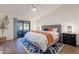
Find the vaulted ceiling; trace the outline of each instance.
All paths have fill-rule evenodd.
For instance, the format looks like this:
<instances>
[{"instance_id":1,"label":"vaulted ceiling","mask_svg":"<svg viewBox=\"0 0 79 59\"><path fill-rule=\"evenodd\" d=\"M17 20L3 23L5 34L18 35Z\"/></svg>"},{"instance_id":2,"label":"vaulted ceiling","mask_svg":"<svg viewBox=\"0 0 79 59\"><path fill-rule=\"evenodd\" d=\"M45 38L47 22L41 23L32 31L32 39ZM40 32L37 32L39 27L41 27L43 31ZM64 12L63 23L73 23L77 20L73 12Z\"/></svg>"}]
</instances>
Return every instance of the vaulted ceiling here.
<instances>
[{"instance_id":1,"label":"vaulted ceiling","mask_svg":"<svg viewBox=\"0 0 79 59\"><path fill-rule=\"evenodd\" d=\"M63 5L59 4L41 4L37 5L36 9L37 7L37 11L33 12L32 9L32 4L10 4L12 5L9 4L5 5L7 4L3 4L1 5L0 6L0 12L2 12L14 15L17 16L15 15L22 16L31 17L35 19L37 19L49 13L54 11L55 9L60 7L61 6Z\"/></svg>"}]
</instances>

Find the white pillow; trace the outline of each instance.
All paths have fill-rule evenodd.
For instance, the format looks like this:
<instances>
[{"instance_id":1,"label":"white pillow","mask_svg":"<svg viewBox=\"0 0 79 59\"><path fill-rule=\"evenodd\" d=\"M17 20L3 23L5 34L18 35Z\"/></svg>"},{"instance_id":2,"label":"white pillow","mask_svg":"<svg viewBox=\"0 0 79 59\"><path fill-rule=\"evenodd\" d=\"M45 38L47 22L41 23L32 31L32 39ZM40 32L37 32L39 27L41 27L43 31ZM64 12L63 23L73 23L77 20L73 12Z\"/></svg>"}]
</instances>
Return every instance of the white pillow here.
<instances>
[{"instance_id":1,"label":"white pillow","mask_svg":"<svg viewBox=\"0 0 79 59\"><path fill-rule=\"evenodd\" d=\"M57 28L53 28L52 30L53 32L57 32L58 29Z\"/></svg>"}]
</instances>

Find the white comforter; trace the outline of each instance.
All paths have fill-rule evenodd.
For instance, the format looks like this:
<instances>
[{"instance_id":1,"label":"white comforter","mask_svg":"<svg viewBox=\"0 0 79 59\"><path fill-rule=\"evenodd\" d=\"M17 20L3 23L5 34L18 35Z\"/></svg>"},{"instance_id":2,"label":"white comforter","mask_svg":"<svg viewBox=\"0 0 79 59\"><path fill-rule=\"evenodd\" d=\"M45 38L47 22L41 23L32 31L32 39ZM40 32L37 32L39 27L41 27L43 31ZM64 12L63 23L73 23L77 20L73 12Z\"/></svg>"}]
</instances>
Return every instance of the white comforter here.
<instances>
[{"instance_id":1,"label":"white comforter","mask_svg":"<svg viewBox=\"0 0 79 59\"><path fill-rule=\"evenodd\" d=\"M34 43L38 43L37 44L43 51L44 52L45 52L48 46L47 47L48 42L47 37L45 35L33 32L28 32L25 34L25 38L26 38L32 42ZM58 33L50 33L55 37L53 38L58 39L59 36Z\"/></svg>"}]
</instances>

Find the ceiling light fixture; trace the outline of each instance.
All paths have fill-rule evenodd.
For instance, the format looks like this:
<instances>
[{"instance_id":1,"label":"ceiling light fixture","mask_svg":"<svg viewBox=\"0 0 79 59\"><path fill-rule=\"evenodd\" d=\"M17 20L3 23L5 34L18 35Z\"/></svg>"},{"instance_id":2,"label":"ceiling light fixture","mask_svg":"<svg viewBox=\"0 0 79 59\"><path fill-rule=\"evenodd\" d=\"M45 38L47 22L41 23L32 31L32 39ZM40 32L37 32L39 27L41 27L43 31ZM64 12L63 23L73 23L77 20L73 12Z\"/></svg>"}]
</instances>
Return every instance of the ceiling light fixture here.
<instances>
[{"instance_id":1,"label":"ceiling light fixture","mask_svg":"<svg viewBox=\"0 0 79 59\"><path fill-rule=\"evenodd\" d=\"M36 7L38 6L35 4L33 4L32 7L32 11L35 11L33 12L37 11Z\"/></svg>"},{"instance_id":2,"label":"ceiling light fixture","mask_svg":"<svg viewBox=\"0 0 79 59\"><path fill-rule=\"evenodd\" d=\"M36 8L32 8L32 11L36 11L37 9Z\"/></svg>"}]
</instances>

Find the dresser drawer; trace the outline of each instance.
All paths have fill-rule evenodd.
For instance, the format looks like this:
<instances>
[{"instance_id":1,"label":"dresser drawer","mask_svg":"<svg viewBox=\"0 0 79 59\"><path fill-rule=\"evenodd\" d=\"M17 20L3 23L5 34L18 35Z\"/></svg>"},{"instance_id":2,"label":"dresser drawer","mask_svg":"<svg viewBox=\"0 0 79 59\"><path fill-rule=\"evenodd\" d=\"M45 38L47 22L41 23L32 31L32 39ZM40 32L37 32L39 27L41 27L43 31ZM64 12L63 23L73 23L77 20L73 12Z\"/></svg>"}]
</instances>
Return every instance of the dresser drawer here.
<instances>
[{"instance_id":1,"label":"dresser drawer","mask_svg":"<svg viewBox=\"0 0 79 59\"><path fill-rule=\"evenodd\" d=\"M71 34L63 33L63 43L69 44L75 46L76 46L76 34Z\"/></svg>"}]
</instances>

